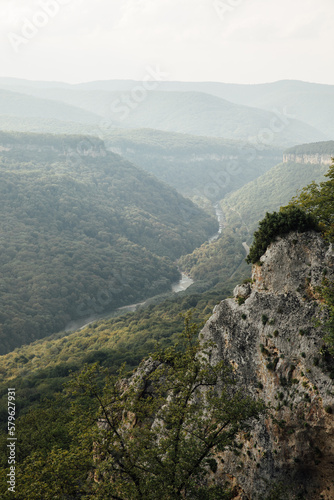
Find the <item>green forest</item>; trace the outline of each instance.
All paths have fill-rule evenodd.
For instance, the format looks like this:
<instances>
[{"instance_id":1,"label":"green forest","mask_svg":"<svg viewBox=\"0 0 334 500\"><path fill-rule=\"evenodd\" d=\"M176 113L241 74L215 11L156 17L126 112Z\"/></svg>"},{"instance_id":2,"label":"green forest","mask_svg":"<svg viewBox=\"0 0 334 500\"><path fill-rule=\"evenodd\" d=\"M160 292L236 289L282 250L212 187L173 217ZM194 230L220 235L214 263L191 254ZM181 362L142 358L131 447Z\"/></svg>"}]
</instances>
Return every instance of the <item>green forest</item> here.
<instances>
[{"instance_id":1,"label":"green forest","mask_svg":"<svg viewBox=\"0 0 334 500\"><path fill-rule=\"evenodd\" d=\"M328 141L326 142L321 142L304 144L292 147L286 150L285 153L296 154L328 154L332 156L334 155L334 141Z\"/></svg>"},{"instance_id":2,"label":"green forest","mask_svg":"<svg viewBox=\"0 0 334 500\"><path fill-rule=\"evenodd\" d=\"M5 424L7 387L16 385L19 396L19 415L18 424L20 444L17 477L21 487L16 500L35 500L89 498L100 500L107 498L133 499L140 498L139 490L149 492L164 485L167 498L182 498L180 492L189 490L192 498L231 499L231 491L227 485L224 491L211 483L202 490L209 467L216 471L217 464L210 454L211 447L230 445L238 455L238 444L235 437L249 417L255 418L264 410L261 404L232 391L233 375L222 365L217 366L217 372L209 372L204 358L198 358L199 347L196 340L201 322L207 319L216 303L230 293L228 289L221 288L202 294L187 294L147 307L121 317L93 323L81 331L68 334L57 334L18 349L2 357L1 372L2 419ZM309 185L278 214L268 214L259 226L249 258L255 261L275 237L294 229L305 230L317 227L329 241L333 241L333 165L322 183ZM152 431L152 414L170 405L175 418L166 413L166 449L175 445L175 433L185 421L193 425L195 436L203 429L201 441L207 443L205 454L196 439L192 444L192 453L184 441L170 461L157 453L156 436ZM209 394L212 415L222 415L232 427L228 434L216 435L217 425L213 422L203 427L208 421L207 410L203 415L200 401L194 410L191 405L182 405L188 391L195 387L201 372L201 384L226 383L226 391L223 403L215 392ZM142 388L137 392L126 385L125 379L152 351L154 360L168 367L168 373L157 377L148 372L147 388L156 384L157 398L143 397ZM120 432L124 440L122 446L148 461L161 462L154 476L136 468L132 460L119 461L117 447ZM127 434L117 414L106 410L111 402L128 415L134 410L141 420L138 432ZM333 344L333 289L324 276L323 296L329 312L329 321L324 327L329 350ZM100 452L107 460L95 460L92 451L97 438L96 422L103 417L112 419ZM166 406L166 385L170 382L176 389ZM4 451L0 480L6 482L6 455ZM0 442L1 449L6 449L6 433L2 432ZM93 471L100 480L92 481ZM204 457L201 461L196 460L197 453ZM185 317L185 329L180 313ZM189 313L190 308L194 311L190 319ZM258 254L252 258L252 250ZM192 472L184 477L184 471ZM174 469L176 463L183 464Z\"/></svg>"},{"instance_id":3,"label":"green forest","mask_svg":"<svg viewBox=\"0 0 334 500\"><path fill-rule=\"evenodd\" d=\"M2 145L0 156L0 208L2 215L0 226L1 303L0 310L0 334L2 354L16 347L61 330L70 320L113 309L167 291L180 276L174 261L183 254L188 253L202 243L217 230L217 222L191 202L119 157L105 150L101 141L72 136L54 138L50 135L13 135L3 134L0 138Z\"/></svg>"}]
</instances>

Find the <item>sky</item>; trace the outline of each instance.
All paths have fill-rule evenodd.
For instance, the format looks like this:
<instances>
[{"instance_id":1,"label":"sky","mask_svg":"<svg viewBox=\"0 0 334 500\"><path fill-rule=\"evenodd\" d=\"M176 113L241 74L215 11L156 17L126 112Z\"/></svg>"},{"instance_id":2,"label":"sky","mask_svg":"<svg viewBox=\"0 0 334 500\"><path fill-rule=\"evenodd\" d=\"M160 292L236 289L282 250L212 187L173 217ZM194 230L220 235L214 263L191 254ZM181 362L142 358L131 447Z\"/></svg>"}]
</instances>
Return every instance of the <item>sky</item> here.
<instances>
[{"instance_id":1,"label":"sky","mask_svg":"<svg viewBox=\"0 0 334 500\"><path fill-rule=\"evenodd\" d=\"M334 84L334 68L332 53L334 45L334 33L332 22L334 15L334 0L92 0L0 0L0 76L74 83L97 80L120 79L144 80L152 68L158 69L158 79L176 81L215 81L233 83L261 83L290 79L329 84Z\"/></svg>"}]
</instances>

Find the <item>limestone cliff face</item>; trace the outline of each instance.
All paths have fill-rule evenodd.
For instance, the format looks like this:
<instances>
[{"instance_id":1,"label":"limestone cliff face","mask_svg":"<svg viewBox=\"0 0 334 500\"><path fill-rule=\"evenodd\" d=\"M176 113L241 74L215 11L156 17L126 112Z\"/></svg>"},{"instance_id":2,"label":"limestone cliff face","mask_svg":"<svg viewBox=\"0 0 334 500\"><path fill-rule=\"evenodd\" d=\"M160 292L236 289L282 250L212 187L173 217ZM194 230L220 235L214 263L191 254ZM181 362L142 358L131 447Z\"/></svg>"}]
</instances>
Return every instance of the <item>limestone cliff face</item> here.
<instances>
[{"instance_id":1,"label":"limestone cliff face","mask_svg":"<svg viewBox=\"0 0 334 500\"><path fill-rule=\"evenodd\" d=\"M252 284L241 285L235 289L235 298L225 300L215 307L213 315L203 329L204 340L214 340L216 346L212 360L224 359L234 367L240 384L247 393L263 399L272 410L257 422L253 423L249 432L239 437L243 446L237 456L234 451L225 451L219 458L218 474L224 479L228 478L237 486L235 499L266 499L275 490L277 495L269 498L284 499L302 498L307 500L334 499L334 397L333 378L334 369L330 357L319 353L323 345L323 330L319 323L325 319L326 315L316 289L321 283L325 273L328 277L334 277L334 255L332 247L328 247L317 233L309 232L301 234L292 233L270 245L261 261L262 265L253 267Z\"/></svg>"},{"instance_id":2,"label":"limestone cliff face","mask_svg":"<svg viewBox=\"0 0 334 500\"><path fill-rule=\"evenodd\" d=\"M283 156L283 162L286 163L290 162L297 163L307 164L308 163L312 164L327 165L331 165L332 161L332 155L328 154L303 154L285 153Z\"/></svg>"}]
</instances>

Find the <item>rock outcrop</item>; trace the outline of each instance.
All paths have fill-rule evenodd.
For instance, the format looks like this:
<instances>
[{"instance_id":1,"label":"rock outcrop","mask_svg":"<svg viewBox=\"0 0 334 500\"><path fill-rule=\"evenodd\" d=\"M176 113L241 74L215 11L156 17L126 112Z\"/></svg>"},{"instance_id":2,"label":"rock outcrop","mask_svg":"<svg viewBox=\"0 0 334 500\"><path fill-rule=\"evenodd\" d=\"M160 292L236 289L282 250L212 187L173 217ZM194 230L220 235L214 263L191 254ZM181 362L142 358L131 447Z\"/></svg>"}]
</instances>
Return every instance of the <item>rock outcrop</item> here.
<instances>
[{"instance_id":1,"label":"rock outcrop","mask_svg":"<svg viewBox=\"0 0 334 500\"><path fill-rule=\"evenodd\" d=\"M219 456L217 473L223 481L227 479L235 486L235 498L244 500L267 499L282 499L329 500L334 498L334 414L333 361L323 348L323 324L327 317L317 288L321 286L324 275L332 279L334 275L334 255L332 247L327 245L316 232L308 232L303 234L291 233L271 244L261 261L261 265L253 266L252 283L235 287L235 298L224 300L214 309L214 313L202 331L205 340L213 340L217 347L212 356L212 363L223 358L234 367L241 387L249 394L263 399L270 409L259 421L253 422L249 431L239 436L241 449L237 452L227 450Z\"/></svg>"},{"instance_id":2,"label":"rock outcrop","mask_svg":"<svg viewBox=\"0 0 334 500\"><path fill-rule=\"evenodd\" d=\"M288 163L290 162L295 163L308 164L307 163L319 165L331 165L332 161L332 155L328 154L322 154L318 153L312 154L302 154L288 153L283 154L283 163Z\"/></svg>"}]
</instances>

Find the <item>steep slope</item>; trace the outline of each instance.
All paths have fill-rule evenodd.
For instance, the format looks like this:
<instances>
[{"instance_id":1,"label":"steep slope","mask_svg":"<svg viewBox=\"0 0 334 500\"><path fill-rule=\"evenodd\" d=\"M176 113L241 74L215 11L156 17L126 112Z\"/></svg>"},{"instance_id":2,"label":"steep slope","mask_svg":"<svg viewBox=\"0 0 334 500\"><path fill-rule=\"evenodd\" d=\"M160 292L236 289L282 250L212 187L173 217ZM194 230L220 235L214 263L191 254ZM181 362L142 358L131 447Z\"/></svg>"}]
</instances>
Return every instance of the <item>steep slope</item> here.
<instances>
[{"instance_id":1,"label":"steep slope","mask_svg":"<svg viewBox=\"0 0 334 500\"><path fill-rule=\"evenodd\" d=\"M182 194L191 197L196 196L216 201L253 179L259 176L272 167L281 159L281 150L273 147L263 147L260 151L256 151L252 145L239 141L188 135L149 129L131 130L118 129L109 131L105 140L106 145L111 151L116 152L175 188Z\"/></svg>"},{"instance_id":2,"label":"steep slope","mask_svg":"<svg viewBox=\"0 0 334 500\"><path fill-rule=\"evenodd\" d=\"M319 182L324 180L324 175L328 169L328 165L308 163L306 164L289 162L285 163L281 163L277 165L264 174L223 199L221 203L222 208L229 222L245 228L250 235L252 233L257 222L264 216L267 211L275 211L281 206L287 204L296 193L300 189L313 181Z\"/></svg>"},{"instance_id":3,"label":"steep slope","mask_svg":"<svg viewBox=\"0 0 334 500\"><path fill-rule=\"evenodd\" d=\"M61 330L69 320L87 316L141 300L170 289L171 283L177 281L179 274L173 261L181 255L194 249L217 230L216 221L173 190L105 149L103 142L97 139L68 136L1 134L0 139L0 242L1 302L0 315L1 354L15 347Z\"/></svg>"},{"instance_id":4,"label":"steep slope","mask_svg":"<svg viewBox=\"0 0 334 500\"><path fill-rule=\"evenodd\" d=\"M309 232L301 234L293 233L272 243L261 260L261 264L253 267L253 283L235 287L235 299L227 299L214 308L214 313L203 329L203 340L213 341L217 346L212 359L212 363L223 359L234 367L239 378L238 385L252 395L263 399L270 410L257 422L251 423L249 431L239 436L240 454L228 450L220 454L216 476L223 480L228 479L238 485L236 498L246 500L265 498L314 500L320 498L331 500L334 495L333 474L334 452L334 393L333 388L334 366L333 359L322 353L324 331L320 325L326 316L316 291L321 284L324 272L330 280L334 278L334 252L317 233Z\"/></svg>"},{"instance_id":5,"label":"steep slope","mask_svg":"<svg viewBox=\"0 0 334 500\"><path fill-rule=\"evenodd\" d=\"M8 130L22 132L98 135L104 139L107 149L122 156L178 190L182 194L189 197L198 196L205 197L211 200L217 200L268 170L280 161L283 148L278 148L262 146L258 152L254 146L245 142L215 138L204 137L160 131L151 129L109 129L105 130L88 124L81 124L53 119L12 117L7 115L0 115L0 130Z\"/></svg>"}]
</instances>

